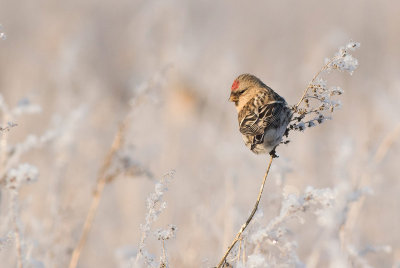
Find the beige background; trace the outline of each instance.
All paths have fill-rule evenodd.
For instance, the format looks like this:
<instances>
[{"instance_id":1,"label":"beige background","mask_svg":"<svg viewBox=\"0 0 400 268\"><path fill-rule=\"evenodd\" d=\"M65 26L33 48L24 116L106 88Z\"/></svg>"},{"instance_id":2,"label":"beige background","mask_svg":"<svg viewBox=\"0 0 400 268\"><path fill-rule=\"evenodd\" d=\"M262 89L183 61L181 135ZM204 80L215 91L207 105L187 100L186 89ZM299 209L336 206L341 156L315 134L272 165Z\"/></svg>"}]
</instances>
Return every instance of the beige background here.
<instances>
[{"instance_id":1,"label":"beige background","mask_svg":"<svg viewBox=\"0 0 400 268\"><path fill-rule=\"evenodd\" d=\"M243 144L238 130L236 113L232 104L227 102L230 86L236 76L246 71L255 74L292 104L296 102L309 81L322 65L325 58L334 54L338 47L352 40L360 42L362 47L353 54L361 64L352 77L346 73L328 76L328 84L343 86L342 109L336 112L333 120L303 133L294 133L290 145L280 146L261 205L266 223L279 212L282 188L302 192L309 184L316 188L333 187L344 184L348 187L368 186L374 193L365 197L354 225L351 242L359 251L369 245L391 245L392 252L366 254L365 259L374 267L398 267L400 261L399 166L399 129L400 81L399 75L400 55L400 4L396 1L294 1L135 1L131 0L103 1L22 1L0 0L0 23L8 39L0 41L0 91L9 106L14 107L23 97L42 107L41 113L16 117L13 121L19 125L6 134L10 145L23 141L30 134L41 136L48 129L58 130L53 140L27 152L20 160L37 166L40 172L38 182L22 187L20 216L25 242L32 249L29 258L39 260L48 267L66 267L72 250L77 242L99 169L121 121L130 109L129 101L148 85L149 93L135 105L126 139L125 153L158 178L171 169L177 170L166 194L167 208L155 225L155 229L174 223L178 228L177 237L167 243L171 267L209 267L215 264L252 207L266 164L265 157L251 154ZM117 251L125 246L137 247L140 237L140 224L144 222L146 197L153 190L154 182L145 176L121 176L106 187L90 237L82 255L79 267L116 267L120 263ZM293 220L291 238L298 243L297 253L304 264L316 249L313 229L320 228L311 212L304 225ZM15 266L15 250L12 244L0 250L0 262ZM160 243L152 238L148 243L148 250L160 257ZM377 165L373 158L382 143L388 149ZM328 253L318 263L325 266L332 261L333 256ZM7 201L3 198L1 217L6 217ZM5 236L10 227L3 225L1 236ZM390 134L394 134L393 142L385 140Z\"/></svg>"}]
</instances>

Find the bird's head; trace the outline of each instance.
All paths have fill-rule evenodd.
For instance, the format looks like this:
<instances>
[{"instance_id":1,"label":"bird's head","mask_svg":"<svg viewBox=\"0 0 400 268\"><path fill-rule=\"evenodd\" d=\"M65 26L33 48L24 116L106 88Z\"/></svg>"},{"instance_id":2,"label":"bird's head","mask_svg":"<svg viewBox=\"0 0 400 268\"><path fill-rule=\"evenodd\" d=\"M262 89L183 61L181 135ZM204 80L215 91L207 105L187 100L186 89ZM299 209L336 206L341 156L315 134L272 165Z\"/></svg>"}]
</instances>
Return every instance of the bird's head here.
<instances>
[{"instance_id":1,"label":"bird's head","mask_svg":"<svg viewBox=\"0 0 400 268\"><path fill-rule=\"evenodd\" d=\"M255 86L265 86L262 81L253 75L249 74L240 74L234 81L231 87L231 93L229 99L230 102L234 102L236 106L238 106L240 97L244 95L251 88Z\"/></svg>"}]
</instances>

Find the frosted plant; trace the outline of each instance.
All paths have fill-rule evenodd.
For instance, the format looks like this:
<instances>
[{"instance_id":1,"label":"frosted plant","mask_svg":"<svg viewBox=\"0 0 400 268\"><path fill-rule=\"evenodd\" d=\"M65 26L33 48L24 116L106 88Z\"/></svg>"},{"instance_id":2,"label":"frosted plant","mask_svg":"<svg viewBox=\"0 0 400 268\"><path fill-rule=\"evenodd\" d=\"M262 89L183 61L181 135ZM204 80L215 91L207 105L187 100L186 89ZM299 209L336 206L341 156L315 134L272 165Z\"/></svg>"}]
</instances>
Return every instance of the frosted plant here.
<instances>
[{"instance_id":1,"label":"frosted plant","mask_svg":"<svg viewBox=\"0 0 400 268\"><path fill-rule=\"evenodd\" d=\"M18 190L21 186L24 183L28 183L36 181L38 177L38 170L35 166L28 164L24 163L19 165L15 168L10 169L7 174L5 180L4 185L5 183L5 187L11 190Z\"/></svg>"},{"instance_id":2,"label":"frosted plant","mask_svg":"<svg viewBox=\"0 0 400 268\"><path fill-rule=\"evenodd\" d=\"M168 267L168 262L165 249L164 241L173 237L177 228L173 225L171 225L165 230L158 230L156 233L158 240L162 241L163 251L163 256L162 256L159 264L156 264L155 257L146 250L146 245L145 243L150 233L152 225L158 218L161 213L166 207L166 202L162 200L164 195L168 188L168 183L173 177L176 172L172 171L163 176L161 180L155 184L154 192L150 194L148 198L146 203L147 211L145 218L145 223L141 225L141 229L142 233L141 240L139 246L139 251L136 257L136 260L131 260L134 267Z\"/></svg>"},{"instance_id":3,"label":"frosted plant","mask_svg":"<svg viewBox=\"0 0 400 268\"><path fill-rule=\"evenodd\" d=\"M22 224L19 218L19 189L23 184L33 182L37 180L38 176L38 170L36 167L29 164L20 164L15 168L11 168L7 173L5 177L2 181L3 186L9 191L9 209L10 217L13 227L14 231L14 235L13 239L16 247L18 267L22 267L29 260L26 255L25 248L25 242L23 236L22 228Z\"/></svg>"},{"instance_id":4,"label":"frosted plant","mask_svg":"<svg viewBox=\"0 0 400 268\"><path fill-rule=\"evenodd\" d=\"M342 226L347 221L349 205L367 194L372 193L368 188L358 189L351 189L348 183L344 182L332 189L330 188L316 189L310 186L306 188L303 194L299 195L293 194L283 195L281 206L280 213L266 224L263 225L259 223L261 217L255 217L255 222L252 227L256 226L258 228L250 228L242 234L242 239L245 243L239 247L246 248L247 257L243 255L241 262L237 262L235 267L245 268L246 267L305 267L305 263L302 262L297 254L297 242L292 238L297 235L288 227L291 222L297 222L302 224L306 222L305 217L308 214L314 214L316 218L316 222L321 234L317 240L313 242L316 245L314 251L318 254L311 254L309 262L313 262L318 263L318 259L321 254L325 256L323 261L328 263L333 267L345 267L349 259L350 260L361 267L370 267L364 256L369 253L390 253L392 249L388 245L374 246L370 245L361 250L357 250L353 245L346 245L340 250L342 241L339 240L338 233Z\"/></svg>"},{"instance_id":5,"label":"frosted plant","mask_svg":"<svg viewBox=\"0 0 400 268\"><path fill-rule=\"evenodd\" d=\"M137 160L133 158L135 154L133 150L135 148L131 145L126 145L126 146L117 151L113 157L112 162L110 166L105 175L108 180L112 180L120 175L130 176L131 177L144 176L148 178L153 179L153 174L146 168Z\"/></svg>"},{"instance_id":6,"label":"frosted plant","mask_svg":"<svg viewBox=\"0 0 400 268\"><path fill-rule=\"evenodd\" d=\"M349 53L360 47L360 43L354 42L349 42L346 46L339 48L339 51L331 58L325 60L325 64L322 68L313 78L305 90L299 102L292 107L293 113L292 123L289 126L286 135L287 136L290 130L295 130L302 131L309 127L313 127L331 118L332 113L341 106L341 102L335 98L343 94L343 89L337 86L328 87L328 82L322 76L335 70L340 71L344 71L352 74L358 66L358 61ZM287 143L288 141L283 142Z\"/></svg>"},{"instance_id":7,"label":"frosted plant","mask_svg":"<svg viewBox=\"0 0 400 268\"><path fill-rule=\"evenodd\" d=\"M28 136L27 141L27 146L23 143L9 145L6 132L7 132L18 124L14 123L15 118L23 114L41 111L38 105L33 111L30 109L22 109L17 112L19 104L18 106L12 109L9 107L0 93L0 115L1 113L0 132L5 135L0 135L0 183L3 188L7 190L8 194L8 216L12 231L8 227L2 228L1 232L6 232L9 234L0 239L7 243L1 242L2 246L6 246L8 241L12 239L16 249L17 262L17 266L21 267L30 260L27 257L25 250L25 241L23 236L22 225L19 215L19 192L20 188L23 184L36 181L38 176L38 170L35 166L28 164L19 164L19 161L22 154L37 145L37 141L36 136ZM25 102L26 106L31 106L26 100ZM8 235L12 233L12 237Z\"/></svg>"},{"instance_id":8,"label":"frosted plant","mask_svg":"<svg viewBox=\"0 0 400 268\"><path fill-rule=\"evenodd\" d=\"M9 170L17 165L21 157L26 153L35 148L40 148L47 144L51 141L55 139L56 137L60 136L64 128L57 126L53 126L45 131L42 135L38 136L30 134L22 142L15 144L8 144L2 150L3 158L2 163L4 167L0 171L0 180L4 180L6 174L8 170Z\"/></svg>"},{"instance_id":9,"label":"frosted plant","mask_svg":"<svg viewBox=\"0 0 400 268\"><path fill-rule=\"evenodd\" d=\"M10 129L17 126L17 124L13 122L9 121L8 121L6 126L0 126L0 133L4 131L10 131Z\"/></svg>"},{"instance_id":10,"label":"frosted plant","mask_svg":"<svg viewBox=\"0 0 400 268\"><path fill-rule=\"evenodd\" d=\"M289 239L287 235L290 231L286 226L287 222L292 219L296 219L301 223L305 222L302 216L309 211L310 211L316 214L325 209L332 207L335 196L332 190L328 188L324 189L315 189L311 187L308 187L303 195L299 196L292 194L285 196L282 202L279 215L274 218L264 227L260 227L249 234L247 240L249 244L246 248L252 248L256 251L249 255L249 257L255 254L263 253L264 255L268 255L267 263L272 266L277 265L288 265L298 267L303 267L304 265L300 260L296 253L297 243ZM252 267L249 262L246 267ZM263 266L254 266L258 268Z\"/></svg>"},{"instance_id":11,"label":"frosted plant","mask_svg":"<svg viewBox=\"0 0 400 268\"><path fill-rule=\"evenodd\" d=\"M358 61L349 53L361 46L356 42L349 42L346 46L340 47L338 52L332 58L325 60L324 66L316 74L309 83L297 104L291 107L291 121L284 134L287 139L291 130L303 131L308 127L313 127L326 121L335 110L340 107L340 103L335 97L342 94L343 90L337 86L329 88L326 80L321 75L327 74L335 70L349 72L351 75L358 66ZM216 267L220 268L227 264L226 260L231 251L240 239L243 233L252 220L258 208L264 188L272 162L276 156L274 152L270 158L260 189L255 205L250 215L242 226L231 244ZM283 207L286 210L281 211L281 218L287 214L291 214L293 209L298 209L297 199L289 198L287 202L295 202L293 203L285 203ZM285 140L280 143L286 144L289 143L289 140ZM236 85L234 83L232 87L234 89ZM279 216L276 221L280 221Z\"/></svg>"},{"instance_id":12,"label":"frosted plant","mask_svg":"<svg viewBox=\"0 0 400 268\"><path fill-rule=\"evenodd\" d=\"M158 240L162 242L162 247L163 253L161 257L160 258L160 263L159 267L169 267L168 259L167 257L167 253L165 245L165 241L175 237L176 231L177 231L177 227L175 225L169 224L167 229L160 229L155 232L155 234Z\"/></svg>"},{"instance_id":13,"label":"frosted plant","mask_svg":"<svg viewBox=\"0 0 400 268\"><path fill-rule=\"evenodd\" d=\"M69 267L73 268L77 267L81 253L85 245L95 217L96 212L100 203L106 184L110 183L120 175L145 175L151 178L152 177L151 173L141 166L128 155L127 154L122 151L125 144L126 132L133 120L132 116L133 116L135 110L147 95L156 88L162 84L162 75L166 71L166 67L160 72L156 73L150 80L142 85L135 93L135 97L130 100L130 109L120 124L118 130L115 135L110 149L104 160L103 164L99 172L96 185L95 186L95 193L92 197L91 205L87 214L79 240L73 251L70 262Z\"/></svg>"},{"instance_id":14,"label":"frosted plant","mask_svg":"<svg viewBox=\"0 0 400 268\"><path fill-rule=\"evenodd\" d=\"M16 246L17 266L20 267L27 266L38 267L40 262L35 260L31 255L32 242L25 237L24 232L24 225L20 218L20 199L19 192L21 187L25 184L37 181L39 173L38 169L33 165L26 163L20 163L21 157L34 148L39 148L44 146L57 137L61 137L66 130L65 125L66 121L63 121L58 124L54 124L46 131L41 135L27 135L24 140L14 145L7 140L10 129L19 126L15 123L21 115L37 113L41 112L41 107L31 102L26 98L21 99L15 107L9 107L0 93L0 113L1 117L0 128L0 184L7 194L8 199L5 199L8 205L7 218L4 225L0 226L0 231L3 235L0 239L0 248L5 247L12 242Z\"/></svg>"},{"instance_id":15,"label":"frosted plant","mask_svg":"<svg viewBox=\"0 0 400 268\"><path fill-rule=\"evenodd\" d=\"M13 239L13 232L9 231L6 235L0 238L0 252L5 248L9 247L12 243Z\"/></svg>"},{"instance_id":16,"label":"frosted plant","mask_svg":"<svg viewBox=\"0 0 400 268\"><path fill-rule=\"evenodd\" d=\"M8 106L4 100L3 96L0 93L0 112L2 116L2 121L0 125L0 134L1 134L6 131L10 131L10 129L18 125L12 121L9 114L10 114L10 112ZM1 29L1 24L0 26L0 31Z\"/></svg>"},{"instance_id":17,"label":"frosted plant","mask_svg":"<svg viewBox=\"0 0 400 268\"><path fill-rule=\"evenodd\" d=\"M41 108L39 105L29 102L31 101L27 98L22 98L14 108L10 109L4 100L3 96L0 93L0 112L2 116L2 121L0 125L0 133L5 131L9 131L12 128L17 126L18 124L14 122L14 119L21 115L39 113L41 112ZM1 24L0 26L0 31L1 29Z\"/></svg>"}]
</instances>

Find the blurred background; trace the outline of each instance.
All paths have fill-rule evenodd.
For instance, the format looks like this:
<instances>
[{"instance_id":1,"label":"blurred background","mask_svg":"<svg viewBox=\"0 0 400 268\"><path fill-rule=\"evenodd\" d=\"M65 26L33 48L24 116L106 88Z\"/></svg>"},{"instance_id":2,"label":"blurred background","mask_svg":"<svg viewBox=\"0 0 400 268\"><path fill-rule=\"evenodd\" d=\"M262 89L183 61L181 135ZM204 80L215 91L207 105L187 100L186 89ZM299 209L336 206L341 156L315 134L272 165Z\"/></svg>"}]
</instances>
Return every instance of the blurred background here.
<instances>
[{"instance_id":1,"label":"blurred background","mask_svg":"<svg viewBox=\"0 0 400 268\"><path fill-rule=\"evenodd\" d=\"M266 167L267 157L254 155L244 146L238 127L236 111L228 99L232 82L241 73L253 73L292 104L297 102L308 83L329 57L350 40L361 42L361 48L352 54L359 60L359 67L352 76L346 73L326 75L329 86L341 86L345 92L341 97L343 107L334 114L333 120L301 133L294 133L289 144L278 148L279 158L274 162L261 204L266 222L278 214L283 189L301 193L309 184L318 189L345 184L348 189L367 187L373 192L358 202L358 214L352 217L351 244L360 251L370 245L389 245L391 250L363 255L372 267L399 267L400 257L399 169L400 41L399 1L343 1L200 1L165 0L161 1L75 1L22 1L0 0L0 23L7 39L0 40L0 92L9 108L40 105L30 113L7 119L19 125L2 134L9 146L24 143L28 137L50 134L49 141L38 142L18 160L36 166L40 173L38 182L21 187L19 213L27 264L40 263L47 267L66 267L78 239L90 204L98 173L122 121L129 114L125 142L120 155L146 172L122 175L107 185L78 267L122 267L137 250L141 236L140 224L145 222L146 198L154 189L154 183L170 170L177 171L164 196L168 205L153 228L163 228L170 222L178 227L176 238L166 242L171 267L210 267L216 264L252 208ZM297 241L297 254L303 263L313 268L307 261L315 249L315 227L324 230L311 215L304 224L291 224L292 238ZM1 262L15 268L15 248L12 243L0 250ZM148 250L157 256L161 255L161 245L152 235L147 244ZM327 250L314 267L324 267L334 257ZM7 218L7 201L1 200L1 218ZM6 225L1 227L2 237L12 228ZM1 126L8 124L3 115Z\"/></svg>"}]
</instances>

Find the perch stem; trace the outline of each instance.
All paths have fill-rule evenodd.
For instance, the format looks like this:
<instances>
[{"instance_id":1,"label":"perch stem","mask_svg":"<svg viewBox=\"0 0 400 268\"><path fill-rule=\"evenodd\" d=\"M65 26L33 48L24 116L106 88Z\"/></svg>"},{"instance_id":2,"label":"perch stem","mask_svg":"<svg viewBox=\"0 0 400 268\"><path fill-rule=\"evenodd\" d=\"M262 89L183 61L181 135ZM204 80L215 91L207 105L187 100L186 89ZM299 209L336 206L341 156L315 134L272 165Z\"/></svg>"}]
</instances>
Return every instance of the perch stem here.
<instances>
[{"instance_id":1,"label":"perch stem","mask_svg":"<svg viewBox=\"0 0 400 268\"><path fill-rule=\"evenodd\" d=\"M263 179L257 199L252 211L250 215L246 221L241 227L235 238L230 246L219 263L217 267L219 268L223 267L223 265L226 261L226 259L232 249L240 238L243 232L247 227L253 218L258 208L259 203L262 195L265 184L271 165L274 157L271 155L268 166Z\"/></svg>"}]
</instances>

